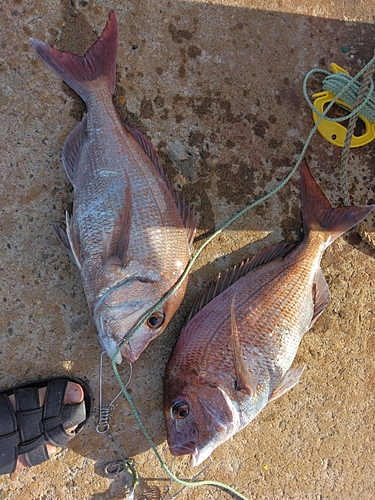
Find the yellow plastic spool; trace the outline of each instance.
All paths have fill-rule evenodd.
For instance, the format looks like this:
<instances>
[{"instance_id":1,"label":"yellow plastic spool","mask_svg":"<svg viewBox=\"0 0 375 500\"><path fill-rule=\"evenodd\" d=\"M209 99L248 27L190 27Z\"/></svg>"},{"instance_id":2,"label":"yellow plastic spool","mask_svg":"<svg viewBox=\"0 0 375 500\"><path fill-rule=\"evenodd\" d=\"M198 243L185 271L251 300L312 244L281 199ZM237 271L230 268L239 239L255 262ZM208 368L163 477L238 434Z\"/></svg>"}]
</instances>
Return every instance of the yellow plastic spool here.
<instances>
[{"instance_id":1,"label":"yellow plastic spool","mask_svg":"<svg viewBox=\"0 0 375 500\"><path fill-rule=\"evenodd\" d=\"M318 126L318 131L325 139L336 146L343 147L347 131L346 127L340 123L328 121L323 119ZM359 118L365 123L365 131L361 136L356 136L353 134L350 147L352 148L362 146L370 142L375 139L375 123L371 122L360 114L359 113ZM313 104L317 111L323 114L325 105L330 103L335 96L331 91L324 91L313 95L314 100ZM330 66L334 74L339 72L348 74L348 72L333 62ZM336 103L349 110L353 109L342 99L337 99ZM313 110L313 119L316 124L319 118L319 117Z\"/></svg>"}]
</instances>

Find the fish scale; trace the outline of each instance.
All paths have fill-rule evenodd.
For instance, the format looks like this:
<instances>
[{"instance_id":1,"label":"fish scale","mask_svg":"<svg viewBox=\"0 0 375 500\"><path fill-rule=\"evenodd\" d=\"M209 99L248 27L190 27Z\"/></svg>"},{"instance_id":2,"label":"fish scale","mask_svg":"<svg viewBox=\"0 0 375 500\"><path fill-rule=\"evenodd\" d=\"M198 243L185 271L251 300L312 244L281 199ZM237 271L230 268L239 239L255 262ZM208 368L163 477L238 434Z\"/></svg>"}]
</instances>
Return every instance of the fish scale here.
<instances>
[{"instance_id":1,"label":"fish scale","mask_svg":"<svg viewBox=\"0 0 375 500\"><path fill-rule=\"evenodd\" d=\"M291 366L303 336L324 310L330 299L329 290L319 265L324 251L335 239L365 218L374 206L332 208L308 170L304 161L301 168L301 197L305 237L298 246L282 244L266 249L233 271L234 281L227 273L214 285L208 286L197 299L197 303L174 348L167 366L164 381L164 413L169 447L173 455L191 454L191 466L197 465L207 458L213 450L247 425L271 401L276 399L292 388L299 380L304 369Z\"/></svg>"}]
</instances>

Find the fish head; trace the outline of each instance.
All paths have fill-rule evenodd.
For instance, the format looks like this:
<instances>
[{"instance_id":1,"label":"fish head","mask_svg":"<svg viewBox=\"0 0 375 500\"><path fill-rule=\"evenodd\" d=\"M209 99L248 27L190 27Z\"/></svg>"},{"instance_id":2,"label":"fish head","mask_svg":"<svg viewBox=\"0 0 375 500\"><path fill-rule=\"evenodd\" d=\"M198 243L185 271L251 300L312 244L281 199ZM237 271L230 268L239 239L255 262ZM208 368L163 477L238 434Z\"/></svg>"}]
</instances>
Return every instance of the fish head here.
<instances>
[{"instance_id":1,"label":"fish head","mask_svg":"<svg viewBox=\"0 0 375 500\"><path fill-rule=\"evenodd\" d=\"M191 467L197 466L210 456L214 449L232 436L239 428L239 415L233 403L223 388L205 382L201 380L197 383L188 383L180 386L182 390L175 391L168 386L169 382L168 376L165 381L164 398L164 416L166 427L168 444L171 454L176 456L185 455L190 455L190 463Z\"/></svg>"},{"instance_id":2,"label":"fish head","mask_svg":"<svg viewBox=\"0 0 375 500\"><path fill-rule=\"evenodd\" d=\"M94 319L99 333L99 339L103 348L111 359L124 341L129 340L117 355L116 362L121 363L123 357L130 363L135 362L151 341L162 334L182 301L187 283L182 284L180 288L158 309L152 312L141 326L133 333L134 327L155 305L161 298L163 294L155 295L155 290L150 283L137 283L137 287L134 283L131 289L127 290L119 289L106 298L95 311Z\"/></svg>"}]
</instances>

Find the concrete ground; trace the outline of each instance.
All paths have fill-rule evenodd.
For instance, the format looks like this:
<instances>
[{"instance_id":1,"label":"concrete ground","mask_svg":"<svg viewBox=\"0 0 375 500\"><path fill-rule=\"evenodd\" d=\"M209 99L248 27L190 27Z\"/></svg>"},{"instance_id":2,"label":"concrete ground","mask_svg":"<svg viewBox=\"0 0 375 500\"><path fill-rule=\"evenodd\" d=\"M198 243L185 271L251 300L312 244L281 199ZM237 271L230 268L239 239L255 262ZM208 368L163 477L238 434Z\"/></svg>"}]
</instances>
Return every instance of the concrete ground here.
<instances>
[{"instance_id":1,"label":"concrete ground","mask_svg":"<svg viewBox=\"0 0 375 500\"><path fill-rule=\"evenodd\" d=\"M119 457L110 439L95 432L98 402L98 368L100 349L96 331L90 319L78 272L56 239L49 222L63 223L65 209L71 210L72 189L62 168L61 155L65 138L80 119L85 109L81 100L36 57L27 39L32 36L62 49L82 54L102 30L112 7L119 21L119 52L115 102L120 115L133 123L150 137L175 185L195 204L200 218L197 241L203 241L205 233L275 186L292 168L314 122L302 94L302 81L308 70L319 67L326 70L333 61L355 75L372 56L375 45L373 1L307 2L299 6L289 0L144 0L82 1L4 0L0 5L1 210L0 225L1 293L0 386L5 387L41 376L71 374L88 380L95 394L95 413L82 434L48 463L0 479L0 500L125 499L124 477L108 478L103 473L104 464ZM298 386L270 405L248 427L212 453L213 463L204 476L233 486L250 499L327 500L375 499L374 391L375 387L374 283L375 279L374 251L352 231L327 250L321 264L332 293L331 305L303 340L295 362L307 367ZM162 379L166 361L195 296L209 279L268 245L282 240L295 241L302 235L297 173L285 188L232 225L205 250L194 267L185 300L165 334L151 344L135 365L130 394L166 464L170 462L162 416ZM119 399L111 421L111 432L138 464L140 480L135 499L162 499L169 481L142 434L126 402ZM340 150L316 133L306 153L312 172L333 204L340 202ZM349 189L353 204L374 202L375 151L374 142L350 152ZM212 487L185 490L178 499L230 499L229 494ZM109 363L105 361L104 396L107 403L119 390ZM174 467L183 478L194 473L180 459ZM321 78L312 78L310 94L321 90ZM373 231L374 215L366 221L367 230Z\"/></svg>"}]
</instances>

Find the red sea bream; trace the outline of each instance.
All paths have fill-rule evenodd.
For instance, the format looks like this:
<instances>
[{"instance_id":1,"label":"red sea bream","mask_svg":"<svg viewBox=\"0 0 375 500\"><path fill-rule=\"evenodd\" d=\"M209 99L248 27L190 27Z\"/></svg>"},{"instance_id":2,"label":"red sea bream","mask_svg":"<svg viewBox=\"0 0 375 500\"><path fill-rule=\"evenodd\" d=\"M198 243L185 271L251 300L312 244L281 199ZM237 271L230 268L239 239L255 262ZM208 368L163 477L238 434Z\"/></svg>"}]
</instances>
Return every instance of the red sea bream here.
<instances>
[{"instance_id":1,"label":"red sea bream","mask_svg":"<svg viewBox=\"0 0 375 500\"><path fill-rule=\"evenodd\" d=\"M280 244L266 249L233 271L229 272L210 287L206 288L194 307L190 319L180 335L167 366L164 383L164 414L170 451L174 455L190 454L192 467L199 464L218 446L242 429L271 401L282 395L298 382L303 369L291 366L302 338L305 333L322 313L330 300L330 293L319 263L325 250L336 238L365 218L374 206L333 208L313 179L305 162L301 169L301 193L305 239L298 245Z\"/></svg>"},{"instance_id":2,"label":"red sea bream","mask_svg":"<svg viewBox=\"0 0 375 500\"><path fill-rule=\"evenodd\" d=\"M74 188L73 214L66 217L66 232L55 226L58 236L80 270L84 289L93 319L97 327L100 341L109 356L113 357L123 339L127 338L134 324L168 292L181 275L189 260L195 229L195 219L192 209L181 201L164 173L151 144L139 131L121 122L111 99L115 88L117 43L117 23L115 15L112 11L106 26L101 36L83 57L57 50L32 38L31 44L41 59L85 101L88 112L67 138L63 150L63 164L67 175ZM135 361L153 338L161 334L183 299L186 281L161 309L152 314L124 348L121 353L130 362ZM120 352L116 360L121 363L122 357Z\"/></svg>"}]
</instances>

